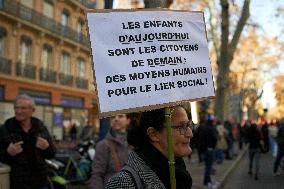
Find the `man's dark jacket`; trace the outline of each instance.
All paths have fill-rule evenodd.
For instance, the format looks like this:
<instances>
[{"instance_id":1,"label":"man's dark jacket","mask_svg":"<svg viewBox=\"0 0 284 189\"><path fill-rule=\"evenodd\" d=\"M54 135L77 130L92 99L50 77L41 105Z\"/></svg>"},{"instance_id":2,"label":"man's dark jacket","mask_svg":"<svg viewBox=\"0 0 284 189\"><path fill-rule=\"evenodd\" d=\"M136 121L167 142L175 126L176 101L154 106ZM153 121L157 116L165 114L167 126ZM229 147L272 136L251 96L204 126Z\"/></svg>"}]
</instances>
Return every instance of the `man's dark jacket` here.
<instances>
[{"instance_id":1,"label":"man's dark jacket","mask_svg":"<svg viewBox=\"0 0 284 189\"><path fill-rule=\"evenodd\" d=\"M202 123L197 129L195 135L194 134L196 145L197 147L200 152L207 152L205 151L209 148L215 148L217 143L217 132L216 127L209 123Z\"/></svg>"},{"instance_id":2,"label":"man's dark jacket","mask_svg":"<svg viewBox=\"0 0 284 189\"><path fill-rule=\"evenodd\" d=\"M282 124L279 129L278 134L276 139L278 144L278 148L281 150L284 150L284 124Z\"/></svg>"},{"instance_id":3,"label":"man's dark jacket","mask_svg":"<svg viewBox=\"0 0 284 189\"><path fill-rule=\"evenodd\" d=\"M259 130L257 125L256 124L252 124L247 130L247 134L249 146L250 149L259 149L263 148L261 146L261 141L262 139L261 134L261 130Z\"/></svg>"},{"instance_id":4,"label":"man's dark jacket","mask_svg":"<svg viewBox=\"0 0 284 189\"><path fill-rule=\"evenodd\" d=\"M10 189L37 189L47 184L47 167L44 159L49 159L54 157L56 150L53 143L48 131L44 125L43 122L38 119L33 117L31 120L32 127L27 133L23 131L18 121L14 117L7 120L4 125L0 127L0 161L7 164L11 166L10 179ZM11 156L7 153L7 149L10 143L20 142L18 141L23 141L22 147L23 151L15 156ZM36 147L37 136L40 136L45 139L49 142L49 146L46 150L42 150Z\"/></svg>"}]
</instances>

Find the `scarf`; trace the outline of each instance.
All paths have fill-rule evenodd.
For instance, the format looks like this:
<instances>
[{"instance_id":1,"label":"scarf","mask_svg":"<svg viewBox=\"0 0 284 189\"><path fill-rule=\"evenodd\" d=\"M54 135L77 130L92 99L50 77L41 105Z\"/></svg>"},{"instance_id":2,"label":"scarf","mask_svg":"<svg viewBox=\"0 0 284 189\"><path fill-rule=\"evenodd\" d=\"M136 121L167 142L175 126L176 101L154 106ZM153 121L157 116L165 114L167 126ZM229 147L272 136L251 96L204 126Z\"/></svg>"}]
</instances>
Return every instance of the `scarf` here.
<instances>
[{"instance_id":1,"label":"scarf","mask_svg":"<svg viewBox=\"0 0 284 189\"><path fill-rule=\"evenodd\" d=\"M167 189L171 189L170 180L170 176L168 160L159 150L155 148L152 144L148 143L144 147L135 150L136 152L156 174ZM192 183L192 179L186 168L185 164L182 158L176 158L175 161L175 168L176 184L176 188L179 189L191 189Z\"/></svg>"}]
</instances>

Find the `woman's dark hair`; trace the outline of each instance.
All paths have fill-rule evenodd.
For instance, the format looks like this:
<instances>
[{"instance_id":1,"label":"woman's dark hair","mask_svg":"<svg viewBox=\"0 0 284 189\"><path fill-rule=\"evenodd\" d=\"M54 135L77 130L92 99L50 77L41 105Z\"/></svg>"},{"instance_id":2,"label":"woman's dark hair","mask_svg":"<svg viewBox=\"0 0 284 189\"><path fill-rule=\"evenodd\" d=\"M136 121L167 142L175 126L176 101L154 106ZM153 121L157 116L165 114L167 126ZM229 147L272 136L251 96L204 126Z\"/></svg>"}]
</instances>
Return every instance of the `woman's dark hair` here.
<instances>
[{"instance_id":1,"label":"woman's dark hair","mask_svg":"<svg viewBox=\"0 0 284 189\"><path fill-rule=\"evenodd\" d=\"M128 130L127 138L128 144L132 145L135 148L139 148L143 146L148 142L150 141L150 140L147 134L147 129L150 127L154 128L155 130L160 131L163 129L165 120L165 110L163 107L162 109L158 109L141 113L140 119L139 120L139 124L132 124Z\"/></svg>"},{"instance_id":2,"label":"woman's dark hair","mask_svg":"<svg viewBox=\"0 0 284 189\"><path fill-rule=\"evenodd\" d=\"M128 128L126 129L129 129L129 127L135 126L139 124L140 117L140 113L130 113L126 114L126 116L129 120L130 118L130 123Z\"/></svg>"}]
</instances>

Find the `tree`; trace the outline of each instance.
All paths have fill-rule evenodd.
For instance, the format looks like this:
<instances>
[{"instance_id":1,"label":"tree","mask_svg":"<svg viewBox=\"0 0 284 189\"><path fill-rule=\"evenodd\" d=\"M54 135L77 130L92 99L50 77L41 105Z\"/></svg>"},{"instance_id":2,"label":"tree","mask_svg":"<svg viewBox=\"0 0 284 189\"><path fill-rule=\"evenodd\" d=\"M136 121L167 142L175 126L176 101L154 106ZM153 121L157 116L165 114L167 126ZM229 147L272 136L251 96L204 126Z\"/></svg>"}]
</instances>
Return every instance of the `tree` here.
<instances>
[{"instance_id":1,"label":"tree","mask_svg":"<svg viewBox=\"0 0 284 189\"><path fill-rule=\"evenodd\" d=\"M249 10L250 0L245 0L243 5L240 17L237 23L236 28L233 34L234 35L230 35L230 29L233 29L230 26L230 15L229 10L231 3L228 2L228 0L220 0L221 10L221 36L218 35L218 27L220 23L218 19L218 12L216 6L215 1L210 0L202 1L191 1L191 3L184 1L180 0L176 0L173 4L183 3L188 8L186 9L191 10L190 7L196 6L198 3L198 7L202 9L208 8L209 14L209 29L210 39L213 45L213 49L211 53L216 60L217 84L216 96L215 107L215 114L220 120L224 120L226 111L226 103L228 94L229 80L230 66L232 62L237 45L244 27L249 17ZM238 12L238 10L231 9L230 11ZM228 39L232 36L231 40Z\"/></svg>"},{"instance_id":2,"label":"tree","mask_svg":"<svg viewBox=\"0 0 284 189\"><path fill-rule=\"evenodd\" d=\"M284 116L284 94L283 96L284 92L284 74L282 75L280 75L276 77L276 80L274 84L274 90L276 94L275 96L277 103L277 108L276 106L277 111L277 115L275 115L279 118L283 118Z\"/></svg>"},{"instance_id":3,"label":"tree","mask_svg":"<svg viewBox=\"0 0 284 189\"><path fill-rule=\"evenodd\" d=\"M234 55L240 37L244 27L249 17L249 10L250 0L245 0L242 9L242 13L235 30L230 42L229 39L230 31L229 33L230 22L229 17L230 19L229 8L230 4L229 4L228 0L221 0L222 13L221 14L222 21L221 22L221 51L217 53L217 63L218 67L217 84L216 94L215 109L215 113L218 118L223 121L225 118L225 114L227 97L228 93L230 65L231 65Z\"/></svg>"},{"instance_id":4,"label":"tree","mask_svg":"<svg viewBox=\"0 0 284 189\"><path fill-rule=\"evenodd\" d=\"M276 37L269 37L266 33L260 33L266 30L251 20L248 21L250 1L244 0L242 8L234 1L220 0L221 10L216 4L217 1L207 0L203 1L197 0L174 0L170 8L174 9L191 10L200 10L205 12L205 15L209 15L209 21L207 27L210 51L210 56L214 77L217 78L217 86L215 106L215 114L222 120L228 118L227 109L227 96L236 93L241 93L242 98L245 106L253 108L258 99L261 97L263 84L267 81L272 80L276 73L272 73L281 58L281 53L283 50L283 42L281 48L281 39ZM277 15L271 17L275 23L277 17L283 17L283 5L275 3ZM245 24L249 27L244 28Z\"/></svg>"},{"instance_id":5,"label":"tree","mask_svg":"<svg viewBox=\"0 0 284 189\"><path fill-rule=\"evenodd\" d=\"M242 108L247 108L248 112L252 112L255 107L256 102L262 97L263 91L263 87L264 83L272 79L273 73L276 70L278 61L281 59L281 50L279 50L283 44L277 40L277 38L268 36L264 33L258 32L256 26L251 26L253 27L248 27L248 31L244 34L240 40L238 47L235 53L235 57L230 67L230 84L229 93L230 95L235 94L239 95L240 99L240 105L239 120L242 120L243 116Z\"/></svg>"}]
</instances>

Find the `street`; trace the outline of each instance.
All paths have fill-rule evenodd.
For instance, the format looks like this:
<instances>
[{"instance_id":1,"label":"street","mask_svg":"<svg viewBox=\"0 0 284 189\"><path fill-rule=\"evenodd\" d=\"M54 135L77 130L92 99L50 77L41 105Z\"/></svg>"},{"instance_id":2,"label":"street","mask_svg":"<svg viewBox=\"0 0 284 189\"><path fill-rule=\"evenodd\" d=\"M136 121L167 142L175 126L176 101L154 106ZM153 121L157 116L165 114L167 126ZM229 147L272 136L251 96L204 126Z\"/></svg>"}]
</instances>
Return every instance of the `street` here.
<instances>
[{"instance_id":1,"label":"street","mask_svg":"<svg viewBox=\"0 0 284 189\"><path fill-rule=\"evenodd\" d=\"M284 177L283 170L281 175L277 177L273 176L273 163L274 159L270 153L265 154L261 154L260 165L260 169L259 180L254 180L253 176L248 175L248 167L249 163L248 158L248 153L246 153L242 159L233 171L229 176L224 184L223 189L283 189L284 187Z\"/></svg>"}]
</instances>

